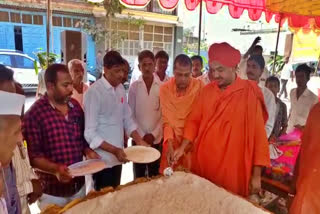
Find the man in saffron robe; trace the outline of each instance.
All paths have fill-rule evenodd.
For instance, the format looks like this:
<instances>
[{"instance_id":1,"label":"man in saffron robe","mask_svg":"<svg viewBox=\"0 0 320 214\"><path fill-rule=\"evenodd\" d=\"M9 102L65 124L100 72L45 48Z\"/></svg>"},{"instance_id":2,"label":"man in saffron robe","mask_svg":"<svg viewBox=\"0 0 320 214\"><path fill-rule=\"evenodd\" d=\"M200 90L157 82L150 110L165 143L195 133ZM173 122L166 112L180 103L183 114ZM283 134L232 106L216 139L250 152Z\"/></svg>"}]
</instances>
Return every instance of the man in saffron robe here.
<instances>
[{"instance_id":1,"label":"man in saffron robe","mask_svg":"<svg viewBox=\"0 0 320 214\"><path fill-rule=\"evenodd\" d=\"M237 66L240 61L240 52L226 43L212 44L209 50L209 66L214 78L212 83L204 87L193 107L192 111L188 117L185 125L184 134L184 139L180 147L175 152L175 162L183 156L188 144L193 143L192 171L197 174L234 193L246 197L252 194L260 193L261 185L261 167L270 165L268 142L264 126L268 116L261 91L255 82L240 79L236 74Z\"/></svg>"},{"instance_id":2,"label":"man in saffron robe","mask_svg":"<svg viewBox=\"0 0 320 214\"><path fill-rule=\"evenodd\" d=\"M309 115L303 135L302 140L302 144L300 154L297 163L295 171L295 177L294 182L292 186L293 187L291 193L296 194L294 198L293 203L290 209L290 214L316 214L320 213L320 205L319 201L320 197L320 182L319 184L320 176L320 137L319 133L320 127L320 104L315 105Z\"/></svg>"},{"instance_id":3,"label":"man in saffron robe","mask_svg":"<svg viewBox=\"0 0 320 214\"><path fill-rule=\"evenodd\" d=\"M191 77L192 64L191 59L187 56L182 54L177 56L174 62L174 77L169 80L168 82L164 83L160 89L160 101L164 131L164 139L162 155L160 166L160 173L162 173L165 168L169 166L173 166L173 151L180 146L183 138L183 132L185 121L192 109L192 106L195 100L203 86L202 81ZM174 165L190 169L191 165L191 156L189 154Z\"/></svg>"}]
</instances>

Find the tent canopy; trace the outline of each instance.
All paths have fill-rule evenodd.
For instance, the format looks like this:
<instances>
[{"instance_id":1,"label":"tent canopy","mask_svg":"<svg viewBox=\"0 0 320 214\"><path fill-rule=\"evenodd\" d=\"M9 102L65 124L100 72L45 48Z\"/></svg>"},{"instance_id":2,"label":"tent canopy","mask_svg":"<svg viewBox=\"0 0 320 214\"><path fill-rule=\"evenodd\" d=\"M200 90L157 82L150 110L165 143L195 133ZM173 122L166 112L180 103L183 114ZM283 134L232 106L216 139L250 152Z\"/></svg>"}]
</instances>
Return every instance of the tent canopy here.
<instances>
[{"instance_id":1,"label":"tent canopy","mask_svg":"<svg viewBox=\"0 0 320 214\"><path fill-rule=\"evenodd\" d=\"M283 24L286 19L288 20L288 26L295 28L320 28L320 1L308 0L234 0L181 0L179 1L184 1L185 5L188 10L195 10L201 1L205 2L208 13L215 14L224 6L228 6L229 14L234 18L240 18L244 11L247 10L250 19L254 21L259 20L263 12L265 13L266 21L269 22L275 15L275 21ZM148 5L151 0L120 0L120 2L128 7L144 7ZM158 0L160 7L165 10L173 10L177 7L179 0Z\"/></svg>"}]
</instances>

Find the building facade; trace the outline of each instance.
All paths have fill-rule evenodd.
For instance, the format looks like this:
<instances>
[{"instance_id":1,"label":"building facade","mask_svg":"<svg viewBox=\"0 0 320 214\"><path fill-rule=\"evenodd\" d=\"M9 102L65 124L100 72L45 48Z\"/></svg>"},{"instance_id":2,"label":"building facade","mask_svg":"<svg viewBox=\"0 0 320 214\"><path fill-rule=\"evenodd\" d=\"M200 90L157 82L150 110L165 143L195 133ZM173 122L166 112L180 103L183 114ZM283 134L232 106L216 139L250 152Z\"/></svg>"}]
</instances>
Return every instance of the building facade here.
<instances>
[{"instance_id":1,"label":"building facade","mask_svg":"<svg viewBox=\"0 0 320 214\"><path fill-rule=\"evenodd\" d=\"M109 19L97 15L97 11L103 12L104 8L88 3L84 0L68 0L64 1L52 0L51 6L52 12L52 21L50 47L50 51L58 55L63 58L62 50L64 45L71 45L64 41L63 32L67 31L78 32L83 32L86 36L86 61L88 69L95 69L95 57L98 50L103 51L110 49L116 49L132 64L139 51L146 49L156 51L162 49L167 51L172 58L183 50L179 45L179 40L182 44L182 29L179 29L178 17L175 11L171 12L162 11L156 0L151 2L146 8L138 10L125 9L121 14L116 14L115 18ZM13 49L22 51L35 59L34 53L41 49L46 52L46 4L47 0L0 0L0 49ZM84 20L88 21L93 25L101 23L109 30L116 32L122 35L122 39L118 39L115 43L110 37L99 43L94 42L93 36L83 30L79 22ZM136 25L124 22L128 17L132 17L137 20L143 20L143 25ZM181 39L176 39L181 30Z\"/></svg>"}]
</instances>

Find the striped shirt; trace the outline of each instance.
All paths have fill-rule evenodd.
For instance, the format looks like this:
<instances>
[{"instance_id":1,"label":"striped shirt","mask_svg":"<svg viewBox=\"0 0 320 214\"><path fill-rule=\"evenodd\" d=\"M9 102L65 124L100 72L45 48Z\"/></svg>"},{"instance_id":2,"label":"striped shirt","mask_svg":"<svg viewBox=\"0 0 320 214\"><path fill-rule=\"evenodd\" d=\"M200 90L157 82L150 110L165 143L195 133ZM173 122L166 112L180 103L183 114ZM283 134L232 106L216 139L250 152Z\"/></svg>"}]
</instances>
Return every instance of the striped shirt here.
<instances>
[{"instance_id":1,"label":"striped shirt","mask_svg":"<svg viewBox=\"0 0 320 214\"><path fill-rule=\"evenodd\" d=\"M20 198L21 197L25 196L33 192L33 186L31 180L36 179L38 179L30 165L29 159L26 146L21 143L21 146L17 146L15 150L14 151L14 155L12 159L12 162L16 172L16 183Z\"/></svg>"}]
</instances>

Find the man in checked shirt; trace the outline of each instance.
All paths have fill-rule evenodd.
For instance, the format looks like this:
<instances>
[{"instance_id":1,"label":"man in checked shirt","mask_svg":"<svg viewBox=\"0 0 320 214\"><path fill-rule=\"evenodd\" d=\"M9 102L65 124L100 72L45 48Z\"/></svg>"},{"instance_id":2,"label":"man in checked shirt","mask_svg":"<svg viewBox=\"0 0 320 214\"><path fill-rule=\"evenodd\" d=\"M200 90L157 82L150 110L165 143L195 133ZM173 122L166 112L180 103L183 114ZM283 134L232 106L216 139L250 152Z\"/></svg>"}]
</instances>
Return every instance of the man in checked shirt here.
<instances>
[{"instance_id":1,"label":"man in checked shirt","mask_svg":"<svg viewBox=\"0 0 320 214\"><path fill-rule=\"evenodd\" d=\"M66 66L62 64L53 64L46 69L45 76L45 81L47 89L47 93L34 103L23 119L23 134L28 146L28 152L31 164L35 169L43 186L43 194L39 200L39 206L41 210L45 209L48 204L55 204L62 206L75 199L85 196L85 177L79 177L72 178L66 166L82 161L84 156L88 159L95 159L101 157L90 148L84 138L84 114L81 107L78 102L71 98L73 88L72 83L72 79Z\"/></svg>"}]
</instances>

